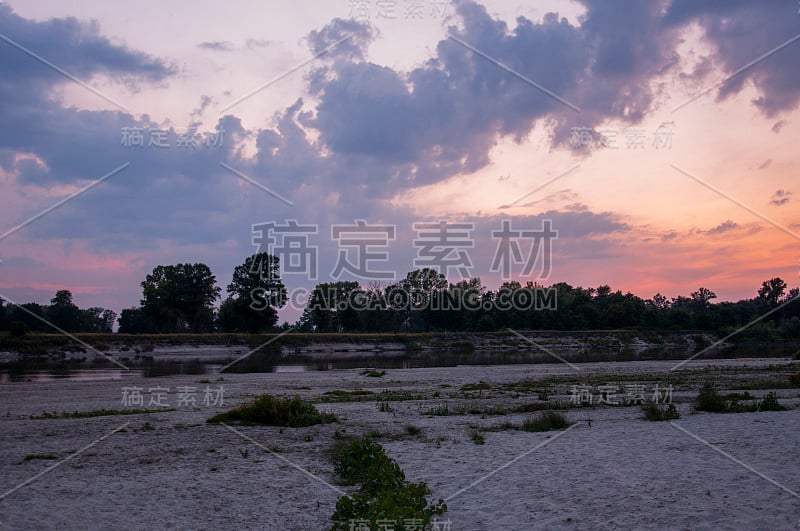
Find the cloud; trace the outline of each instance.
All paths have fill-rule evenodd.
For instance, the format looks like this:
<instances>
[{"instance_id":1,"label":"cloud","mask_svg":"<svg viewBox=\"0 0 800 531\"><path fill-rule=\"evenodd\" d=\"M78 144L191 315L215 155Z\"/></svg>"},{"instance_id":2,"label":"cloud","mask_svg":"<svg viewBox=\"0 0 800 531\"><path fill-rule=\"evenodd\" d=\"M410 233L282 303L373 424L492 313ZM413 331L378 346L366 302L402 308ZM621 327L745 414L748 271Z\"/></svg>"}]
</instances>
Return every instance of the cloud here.
<instances>
[{"instance_id":1,"label":"cloud","mask_svg":"<svg viewBox=\"0 0 800 531\"><path fill-rule=\"evenodd\" d=\"M215 51L228 52L233 51L235 48L232 42L228 41L206 41L198 44L197 47L203 49Z\"/></svg>"},{"instance_id":2,"label":"cloud","mask_svg":"<svg viewBox=\"0 0 800 531\"><path fill-rule=\"evenodd\" d=\"M734 230L739 228L740 226L736 223L731 220L728 220L708 230L702 232L708 235L715 235L720 234Z\"/></svg>"},{"instance_id":3,"label":"cloud","mask_svg":"<svg viewBox=\"0 0 800 531\"><path fill-rule=\"evenodd\" d=\"M784 126L788 124L788 121L784 120L780 120L776 122L775 122L771 128L772 132L778 134Z\"/></svg>"},{"instance_id":4,"label":"cloud","mask_svg":"<svg viewBox=\"0 0 800 531\"><path fill-rule=\"evenodd\" d=\"M697 2L693 0L673 0L666 9L663 22L666 27L683 27L695 22L703 30L705 38L714 46L713 59L729 77L720 87L717 93L718 100L723 100L740 92L750 81L760 93L752 102L765 116L772 117L782 112L796 108L800 100L800 43L794 42L764 58L745 70L740 70L770 51L786 43L797 34L797 6L787 2L754 3L743 0Z\"/></svg>"},{"instance_id":5,"label":"cloud","mask_svg":"<svg viewBox=\"0 0 800 531\"><path fill-rule=\"evenodd\" d=\"M791 192L780 189L774 192L769 203L775 206L781 206L789 202L792 194Z\"/></svg>"}]
</instances>

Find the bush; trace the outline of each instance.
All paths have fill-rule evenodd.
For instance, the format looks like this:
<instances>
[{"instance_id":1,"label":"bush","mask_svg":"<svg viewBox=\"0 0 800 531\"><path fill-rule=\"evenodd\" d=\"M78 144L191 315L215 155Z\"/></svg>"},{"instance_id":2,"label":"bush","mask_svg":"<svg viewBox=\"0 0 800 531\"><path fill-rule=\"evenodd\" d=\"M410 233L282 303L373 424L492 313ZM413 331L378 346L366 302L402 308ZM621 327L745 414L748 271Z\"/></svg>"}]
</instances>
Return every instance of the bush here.
<instances>
[{"instance_id":1,"label":"bush","mask_svg":"<svg viewBox=\"0 0 800 531\"><path fill-rule=\"evenodd\" d=\"M666 406L653 403L649 403L642 406L643 411L647 420L654 421L661 421L676 420L680 418L680 414L674 404L670 404Z\"/></svg>"},{"instance_id":2,"label":"bush","mask_svg":"<svg viewBox=\"0 0 800 531\"><path fill-rule=\"evenodd\" d=\"M769 392L762 401L759 402L758 407L758 411L785 411L787 408L778 402L777 394L774 392Z\"/></svg>"},{"instance_id":3,"label":"bush","mask_svg":"<svg viewBox=\"0 0 800 531\"><path fill-rule=\"evenodd\" d=\"M236 421L246 424L259 424L288 427L303 427L325 423L336 422L336 417L330 414L319 412L314 405L295 397L287 399L266 394L256 398L253 402L245 404L226 412L218 414L208 419L208 423L232 422Z\"/></svg>"},{"instance_id":4,"label":"bush","mask_svg":"<svg viewBox=\"0 0 800 531\"><path fill-rule=\"evenodd\" d=\"M703 384L701 388L695 404L695 410L698 411L714 412L719 413L727 411L726 402L724 398L717 392L713 382L710 381Z\"/></svg>"},{"instance_id":5,"label":"bush","mask_svg":"<svg viewBox=\"0 0 800 531\"><path fill-rule=\"evenodd\" d=\"M572 424L564 415L556 411L548 410L537 417L528 419L523 423L522 428L523 431L532 432L540 432L566 429Z\"/></svg>"},{"instance_id":6,"label":"bush","mask_svg":"<svg viewBox=\"0 0 800 531\"><path fill-rule=\"evenodd\" d=\"M429 487L423 482L418 483L406 482L404 473L396 462L388 457L381 445L366 437L343 444L334 450L334 471L347 484L361 483L359 491L351 496L342 496L337 502L335 511L332 517L334 530L352 529L351 523L356 520L369 522L369 529L381 529L379 521L387 520L396 522L394 529L406 529L404 523L413 520L422 524L415 529L426 528L434 515L444 513L447 507L441 499L436 503L429 506L426 497L431 493Z\"/></svg>"}]
</instances>

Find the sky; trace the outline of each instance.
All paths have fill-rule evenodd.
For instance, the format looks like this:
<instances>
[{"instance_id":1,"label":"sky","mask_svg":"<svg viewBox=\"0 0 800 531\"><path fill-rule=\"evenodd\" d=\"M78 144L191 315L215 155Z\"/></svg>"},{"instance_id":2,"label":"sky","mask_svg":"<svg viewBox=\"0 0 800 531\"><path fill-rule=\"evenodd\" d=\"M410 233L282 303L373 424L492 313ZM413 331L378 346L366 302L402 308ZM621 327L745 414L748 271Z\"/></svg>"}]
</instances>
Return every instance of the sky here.
<instances>
[{"instance_id":1,"label":"sky","mask_svg":"<svg viewBox=\"0 0 800 531\"><path fill-rule=\"evenodd\" d=\"M491 289L508 279L589 287L605 284L647 298L659 292L673 298L707 286L723 301L753 297L762 281L780 275L791 287L800 284L800 189L797 185L800 87L800 7L795 0L756 2L711 0L485 2L422 0L251 2L117 2L28 0L0 4L0 295L13 301L47 303L58 289L70 289L78 306L121 309L138 305L142 279L158 265L203 261L211 267L224 291L235 266L260 249L254 242L253 225L296 223L317 228L306 243L316 249L316 276L307 269L283 275L289 290L335 279L390 283L355 271L389 272L399 279L435 254L419 223L467 224L466 245L439 246ZM522 269L533 240L519 240L522 260L504 273L495 266L504 219L516 231L536 233L547 219L558 235L543 246L528 275ZM368 226L392 227L392 238L360 248L333 236L335 225L356 226L360 219ZM461 267L442 267L453 282L465 271ZM342 258L355 267L333 276ZM299 308L286 308L281 318L294 321Z\"/></svg>"}]
</instances>

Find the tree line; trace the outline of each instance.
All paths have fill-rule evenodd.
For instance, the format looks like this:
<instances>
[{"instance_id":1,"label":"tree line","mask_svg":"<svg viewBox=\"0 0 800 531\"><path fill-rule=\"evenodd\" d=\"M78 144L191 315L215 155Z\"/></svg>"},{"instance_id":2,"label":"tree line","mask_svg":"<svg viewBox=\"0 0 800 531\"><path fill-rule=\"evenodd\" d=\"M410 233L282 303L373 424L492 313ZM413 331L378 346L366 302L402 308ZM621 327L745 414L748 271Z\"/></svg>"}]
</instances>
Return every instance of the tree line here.
<instances>
[{"instance_id":1,"label":"tree line","mask_svg":"<svg viewBox=\"0 0 800 531\"><path fill-rule=\"evenodd\" d=\"M122 310L118 318L113 311L101 308L80 309L73 303L70 291L58 291L48 307L32 303L18 305L0 303L0 330L49 332L56 331L47 322L67 332L111 332L116 319L119 333L258 333L290 329L303 332L386 332L489 331L512 329L575 330L633 329L733 331L766 314L757 324L748 327L748 334L765 338L800 338L800 303L793 303L800 295L798 287L788 289L786 282L777 277L764 281L752 298L733 302L714 302L717 294L703 286L690 294L669 299L658 293L648 300L604 285L594 288L575 287L563 282L545 286L532 283L505 282L496 290L487 289L477 277L450 283L443 274L428 268L412 271L399 281L384 285L375 283L365 286L353 281L321 282L305 295L303 314L296 323L278 326L278 310L286 305L290 296L280 276L279 258L265 252L250 256L234 270L224 296L210 268L202 263L157 266L141 283L142 297L139 306Z\"/></svg>"}]
</instances>

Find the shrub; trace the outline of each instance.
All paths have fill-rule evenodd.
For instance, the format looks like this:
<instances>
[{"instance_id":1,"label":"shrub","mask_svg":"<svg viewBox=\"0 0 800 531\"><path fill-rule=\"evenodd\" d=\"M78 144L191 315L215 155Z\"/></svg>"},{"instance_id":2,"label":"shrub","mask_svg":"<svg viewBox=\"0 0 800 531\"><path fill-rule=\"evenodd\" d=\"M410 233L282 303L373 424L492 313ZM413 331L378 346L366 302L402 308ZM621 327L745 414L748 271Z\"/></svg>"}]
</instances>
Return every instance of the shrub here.
<instances>
[{"instance_id":1,"label":"shrub","mask_svg":"<svg viewBox=\"0 0 800 531\"><path fill-rule=\"evenodd\" d=\"M719 413L724 412L727 410L725 399L717 392L713 382L705 382L701 388L695 404L695 410L698 411L715 412Z\"/></svg>"},{"instance_id":2,"label":"shrub","mask_svg":"<svg viewBox=\"0 0 800 531\"><path fill-rule=\"evenodd\" d=\"M218 414L208 419L207 423L216 423L237 421L246 424L259 424L288 427L303 427L325 423L336 422L336 417L330 414L319 412L314 405L298 398L281 398L266 394L258 397L252 402L244 404L227 412Z\"/></svg>"},{"instance_id":3,"label":"shrub","mask_svg":"<svg viewBox=\"0 0 800 531\"><path fill-rule=\"evenodd\" d=\"M414 520L422 525L413 527L419 529L427 528L433 516L446 512L446 506L441 499L436 503L429 506L426 498L431 492L428 486L423 482L418 483L406 482L404 474L397 463L387 456L383 447L366 437L339 446L334 452L334 470L343 481L349 484L361 483L360 490L351 496L341 496L337 502L335 511L332 517L333 522L332 530L352 529L351 523L356 520L369 521L369 529L381 529L379 521L393 521L397 524L394 529L406 529L404 523Z\"/></svg>"},{"instance_id":4,"label":"shrub","mask_svg":"<svg viewBox=\"0 0 800 531\"><path fill-rule=\"evenodd\" d=\"M785 411L787 408L778 402L777 394L774 392L770 392L758 403L758 411Z\"/></svg>"},{"instance_id":5,"label":"shrub","mask_svg":"<svg viewBox=\"0 0 800 531\"><path fill-rule=\"evenodd\" d=\"M653 403L649 403L642 406L643 411L647 420L654 421L661 421L676 420L680 418L680 414L674 404L670 404L666 406Z\"/></svg>"},{"instance_id":6,"label":"shrub","mask_svg":"<svg viewBox=\"0 0 800 531\"><path fill-rule=\"evenodd\" d=\"M522 425L522 430L529 432L540 432L566 429L572 424L564 415L555 411L547 410L537 417L527 419Z\"/></svg>"},{"instance_id":7,"label":"shrub","mask_svg":"<svg viewBox=\"0 0 800 531\"><path fill-rule=\"evenodd\" d=\"M788 376L789 381L790 385L794 386L795 387L800 387L800 373L796 373L798 374L792 374Z\"/></svg>"},{"instance_id":8,"label":"shrub","mask_svg":"<svg viewBox=\"0 0 800 531\"><path fill-rule=\"evenodd\" d=\"M411 436L419 436L422 432L421 428L412 425L408 425L405 429L407 434Z\"/></svg>"},{"instance_id":9,"label":"shrub","mask_svg":"<svg viewBox=\"0 0 800 531\"><path fill-rule=\"evenodd\" d=\"M477 445L481 445L485 444L485 437L481 433L477 431L473 431L470 436L471 440Z\"/></svg>"}]
</instances>

